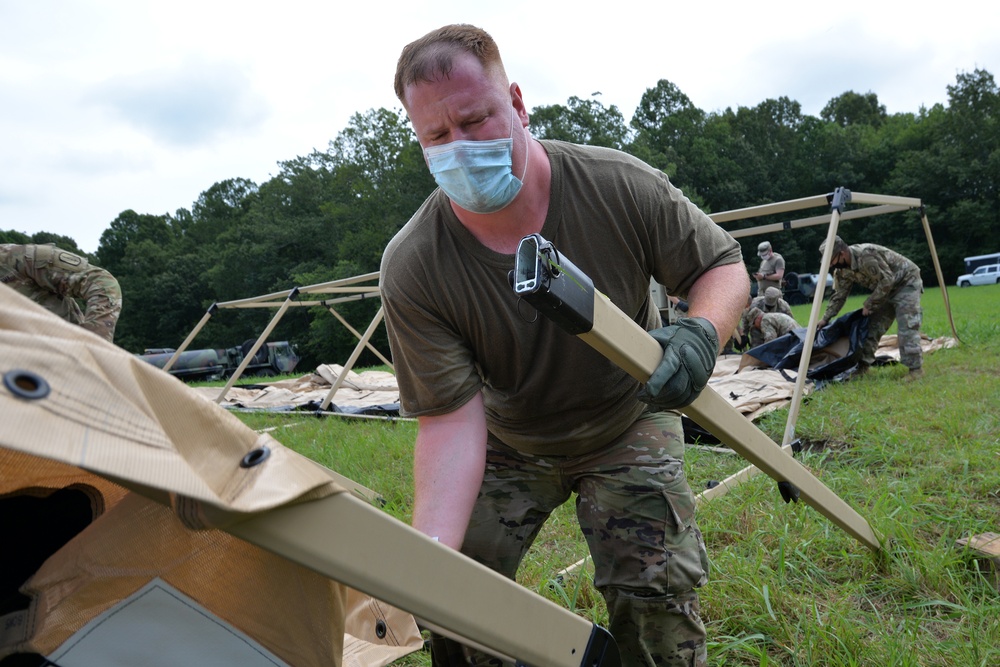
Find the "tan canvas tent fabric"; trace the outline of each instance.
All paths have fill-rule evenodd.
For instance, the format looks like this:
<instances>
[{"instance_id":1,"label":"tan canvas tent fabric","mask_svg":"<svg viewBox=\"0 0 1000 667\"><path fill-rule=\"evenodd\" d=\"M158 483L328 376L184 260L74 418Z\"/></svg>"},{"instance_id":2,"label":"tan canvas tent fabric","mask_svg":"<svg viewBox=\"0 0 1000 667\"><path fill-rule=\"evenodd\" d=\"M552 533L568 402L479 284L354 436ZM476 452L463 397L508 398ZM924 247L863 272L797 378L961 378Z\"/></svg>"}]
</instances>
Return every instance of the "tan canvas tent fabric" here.
<instances>
[{"instance_id":1,"label":"tan canvas tent fabric","mask_svg":"<svg viewBox=\"0 0 1000 667\"><path fill-rule=\"evenodd\" d=\"M21 651L60 656L63 665L99 664L110 655L129 655L138 665L197 664L207 657L192 647L200 628L205 630L201 651L251 656L237 664L340 665L358 665L384 665L422 645L412 617L212 527L213 523L343 491L326 471L268 436L255 433L223 409L192 394L183 383L80 328L65 322L6 287L0 287L0 503L26 498L46 499L65 489L81 493L92 516L87 525L41 564L19 591L31 602L4 615L0 637L0 657ZM25 541L51 530L49 525L27 525L20 535L2 535L4 560L14 558ZM148 620L155 615L172 641L163 646L135 631L161 627ZM131 625L120 622L139 608L147 612ZM168 632L177 626L190 629L183 642ZM94 642L94 637L114 637L121 642Z\"/></svg>"}]
</instances>

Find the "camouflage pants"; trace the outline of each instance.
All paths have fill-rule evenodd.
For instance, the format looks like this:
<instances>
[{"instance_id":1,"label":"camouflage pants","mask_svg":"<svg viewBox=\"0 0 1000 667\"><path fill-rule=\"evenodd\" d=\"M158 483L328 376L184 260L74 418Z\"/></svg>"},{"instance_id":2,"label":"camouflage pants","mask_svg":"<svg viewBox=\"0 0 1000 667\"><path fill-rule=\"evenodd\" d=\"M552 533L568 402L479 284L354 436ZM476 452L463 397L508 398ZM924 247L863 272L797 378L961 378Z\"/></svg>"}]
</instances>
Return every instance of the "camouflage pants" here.
<instances>
[{"instance_id":1,"label":"camouflage pants","mask_svg":"<svg viewBox=\"0 0 1000 667\"><path fill-rule=\"evenodd\" d=\"M889 328L894 319L897 323L897 341L901 363L911 370L922 367L922 350L920 344L920 328L922 321L922 310L920 300L922 291L922 282L917 282L900 288L883 306L869 313L868 335L863 346L862 355L863 362L873 364L880 339Z\"/></svg>"},{"instance_id":2,"label":"camouflage pants","mask_svg":"<svg viewBox=\"0 0 1000 667\"><path fill-rule=\"evenodd\" d=\"M463 553L512 579L523 557L551 512L577 492L577 515L595 564L595 584L606 600L610 618L609 629L618 644L625 667L701 666L706 664L705 629L699 615L699 602L695 589L707 582L708 562L704 542L694 519L694 498L683 471L683 435L680 417L672 412L644 415L628 431L598 452L577 457L539 457L515 452L491 438L485 477L462 548ZM431 642L435 665L501 665L500 661L464 648L439 636Z\"/></svg>"}]
</instances>

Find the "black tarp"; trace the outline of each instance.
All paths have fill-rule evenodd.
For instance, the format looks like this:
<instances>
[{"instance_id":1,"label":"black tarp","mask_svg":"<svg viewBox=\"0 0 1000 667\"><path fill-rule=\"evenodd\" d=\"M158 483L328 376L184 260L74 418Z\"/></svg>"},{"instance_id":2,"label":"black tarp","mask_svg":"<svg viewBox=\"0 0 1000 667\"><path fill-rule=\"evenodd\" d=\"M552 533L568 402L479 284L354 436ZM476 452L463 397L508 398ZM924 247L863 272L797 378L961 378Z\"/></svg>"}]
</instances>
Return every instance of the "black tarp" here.
<instances>
[{"instance_id":1,"label":"black tarp","mask_svg":"<svg viewBox=\"0 0 1000 667\"><path fill-rule=\"evenodd\" d=\"M807 378L811 380L822 380L831 379L855 366L860 359L864 341L867 336L869 319L860 309L843 315L816 332ZM798 369L807 331L804 326L778 338L748 350L746 354L775 369Z\"/></svg>"}]
</instances>

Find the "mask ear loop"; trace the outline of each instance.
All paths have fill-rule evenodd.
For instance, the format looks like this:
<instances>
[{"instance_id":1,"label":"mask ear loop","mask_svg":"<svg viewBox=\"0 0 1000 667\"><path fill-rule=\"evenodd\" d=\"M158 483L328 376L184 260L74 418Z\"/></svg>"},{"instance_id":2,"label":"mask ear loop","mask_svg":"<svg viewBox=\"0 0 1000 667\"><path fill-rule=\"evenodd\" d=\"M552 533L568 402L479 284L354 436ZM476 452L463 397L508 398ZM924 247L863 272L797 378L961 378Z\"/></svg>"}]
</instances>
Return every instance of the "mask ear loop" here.
<instances>
[{"instance_id":1,"label":"mask ear loop","mask_svg":"<svg viewBox=\"0 0 1000 667\"><path fill-rule=\"evenodd\" d=\"M529 148L529 139L525 139L525 153L524 164L521 177L519 179L523 184L526 176L528 164L528 159L530 151ZM511 122L510 135L513 143L515 120L516 115L514 108L512 103L511 110Z\"/></svg>"}]
</instances>

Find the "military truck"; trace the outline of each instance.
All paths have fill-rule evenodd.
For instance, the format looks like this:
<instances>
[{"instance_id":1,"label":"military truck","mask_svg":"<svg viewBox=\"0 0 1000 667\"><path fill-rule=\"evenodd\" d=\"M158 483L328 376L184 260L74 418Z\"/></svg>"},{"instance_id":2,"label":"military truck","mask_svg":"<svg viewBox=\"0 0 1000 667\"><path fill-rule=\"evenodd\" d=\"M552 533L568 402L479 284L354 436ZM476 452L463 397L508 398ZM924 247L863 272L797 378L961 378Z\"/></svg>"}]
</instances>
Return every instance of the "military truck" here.
<instances>
[{"instance_id":1,"label":"military truck","mask_svg":"<svg viewBox=\"0 0 1000 667\"><path fill-rule=\"evenodd\" d=\"M223 349L211 349L189 350L182 352L169 371L173 375L186 380L211 380L229 376L237 369L256 341L251 338L238 347ZM291 343L284 341L279 342L268 342L261 347L243 372L244 377L264 377L293 372L300 359ZM136 356L162 369L176 351L174 348L149 348Z\"/></svg>"},{"instance_id":2,"label":"military truck","mask_svg":"<svg viewBox=\"0 0 1000 667\"><path fill-rule=\"evenodd\" d=\"M783 298L790 305L797 305L811 302L819 282L819 274L799 274L791 272L785 274L783 282ZM828 297L833 287L833 277L828 273L826 277L826 284L824 290L824 298Z\"/></svg>"}]
</instances>

